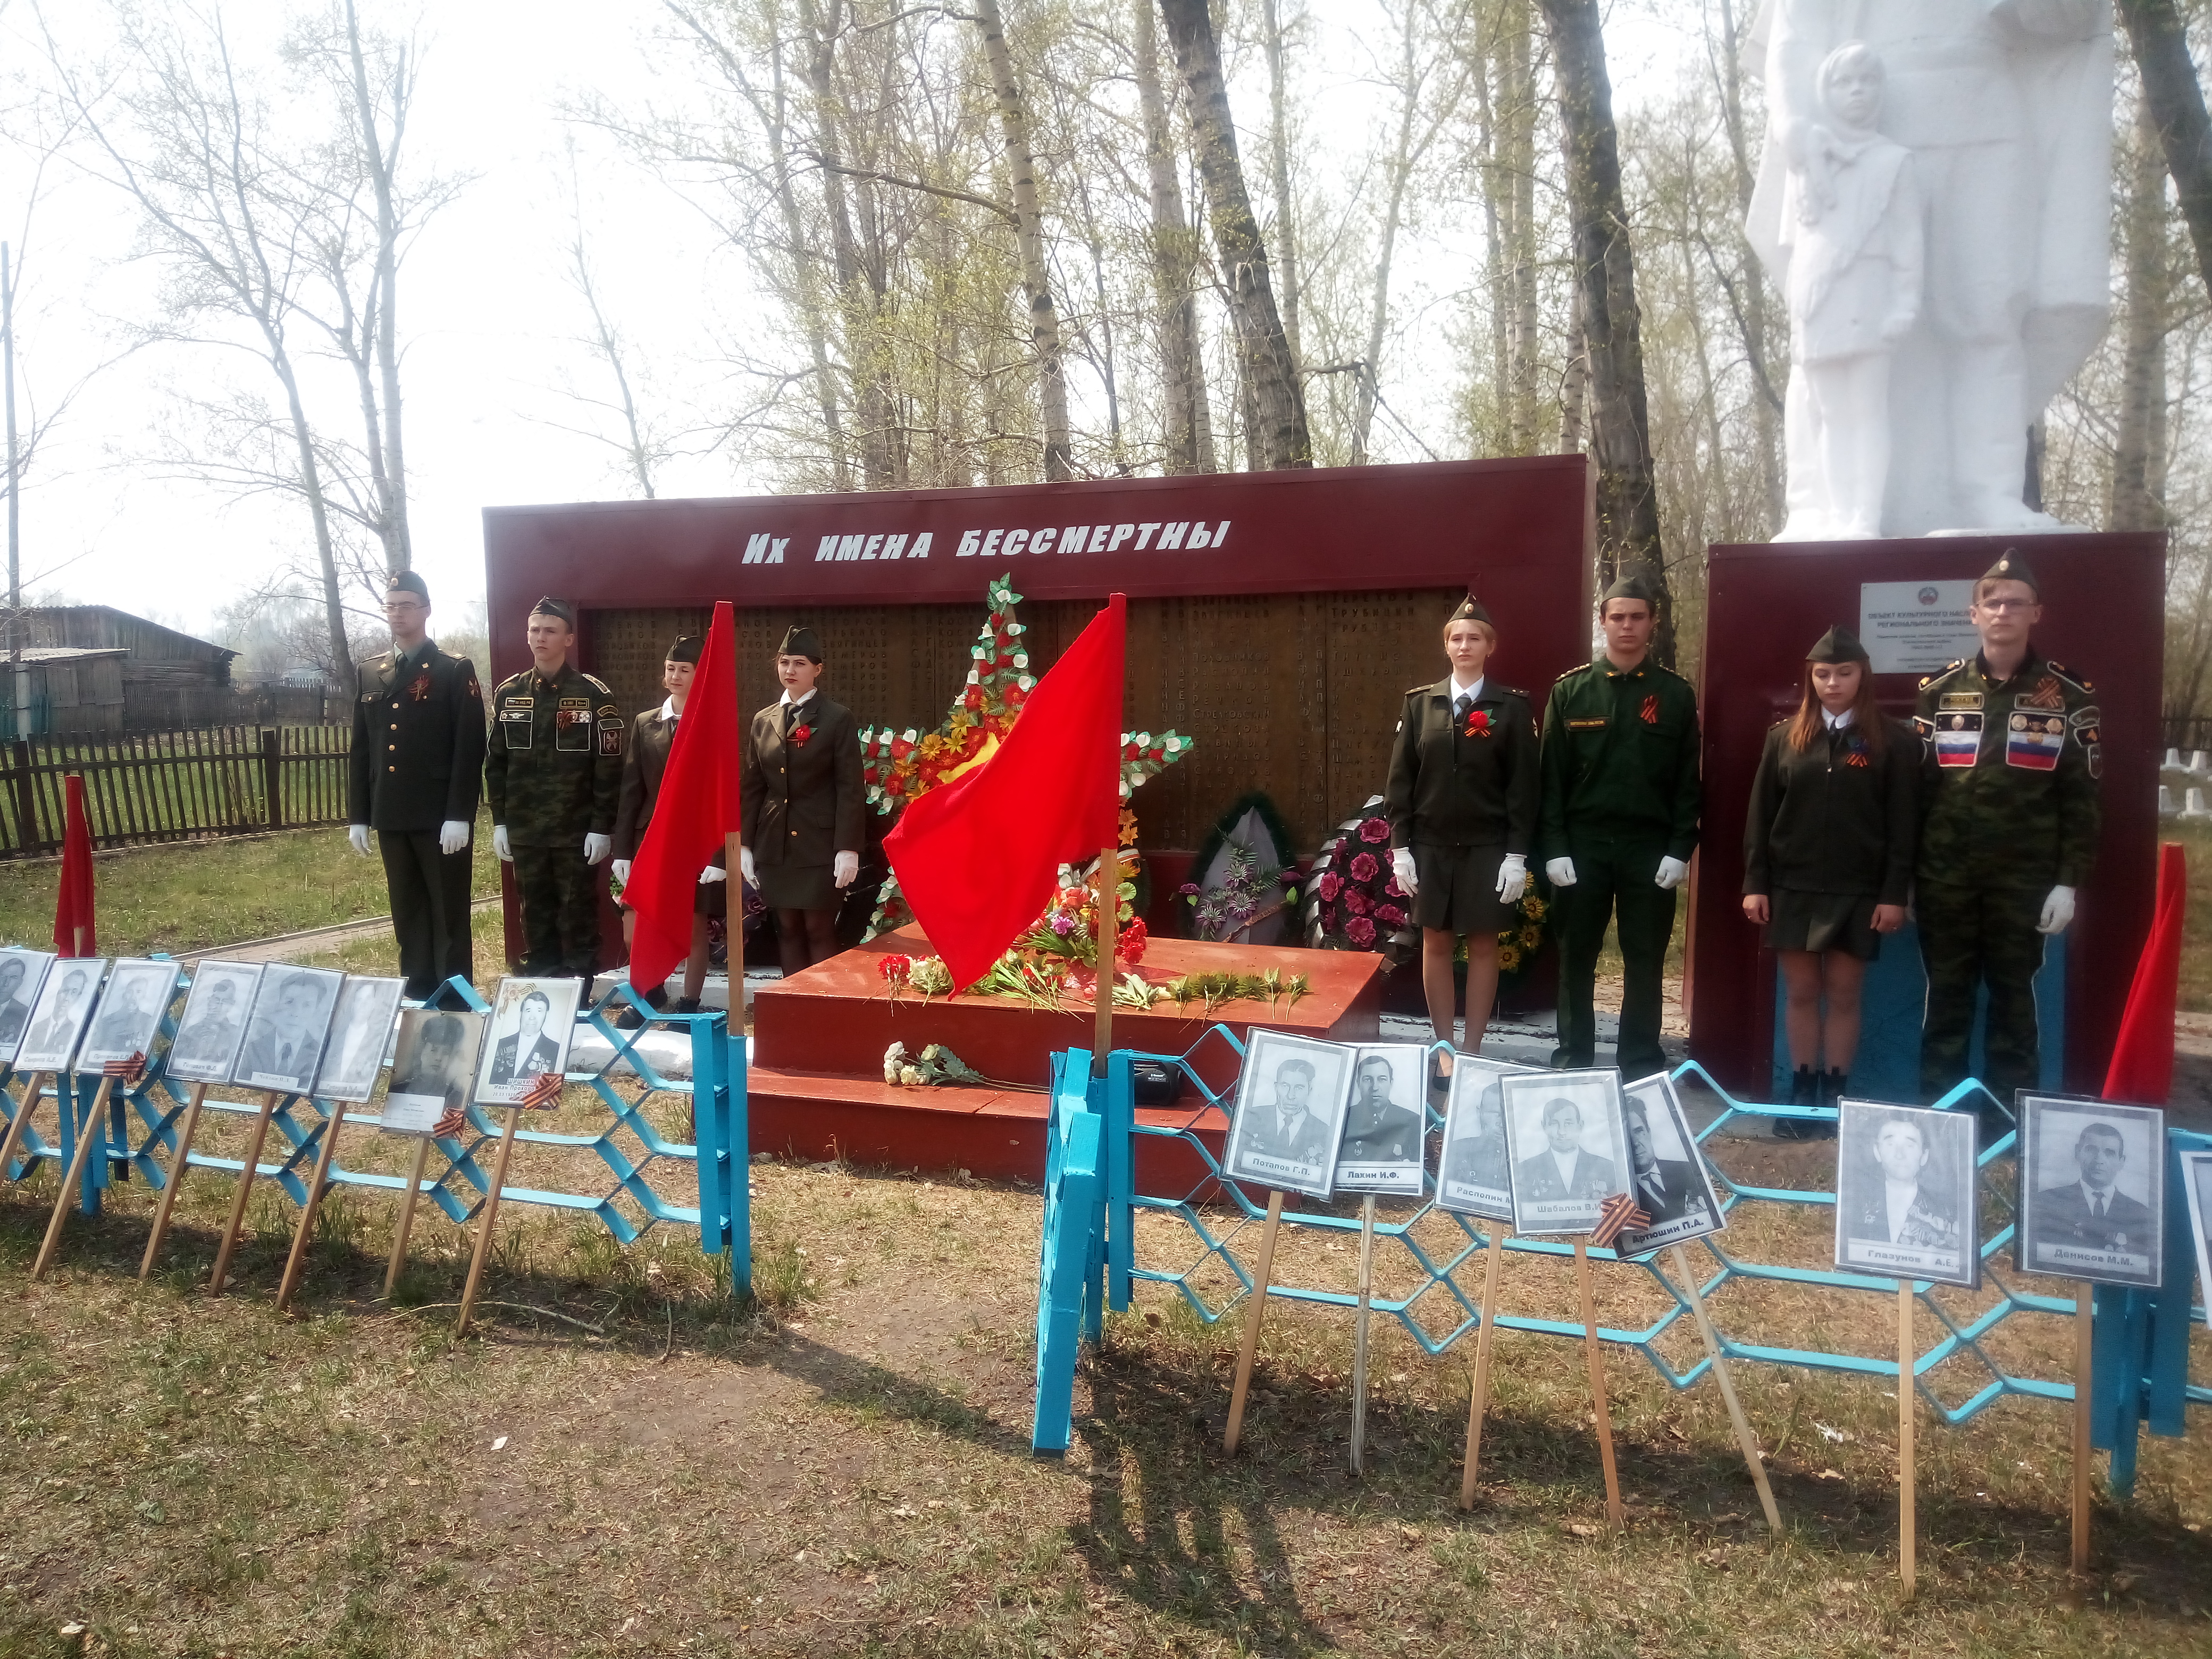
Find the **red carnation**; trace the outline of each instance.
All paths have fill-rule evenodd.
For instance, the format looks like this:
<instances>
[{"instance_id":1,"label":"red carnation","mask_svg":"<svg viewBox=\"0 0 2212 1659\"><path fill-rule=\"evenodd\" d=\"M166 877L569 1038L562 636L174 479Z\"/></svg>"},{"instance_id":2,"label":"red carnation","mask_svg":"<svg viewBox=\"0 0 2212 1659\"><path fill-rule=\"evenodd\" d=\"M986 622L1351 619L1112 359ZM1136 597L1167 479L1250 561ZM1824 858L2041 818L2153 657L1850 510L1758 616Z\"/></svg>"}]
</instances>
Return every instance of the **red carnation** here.
<instances>
[{"instance_id":1,"label":"red carnation","mask_svg":"<svg viewBox=\"0 0 2212 1659\"><path fill-rule=\"evenodd\" d=\"M1353 881L1363 884L1371 882L1378 873L1381 866L1373 854L1363 852L1354 856L1348 867L1348 873Z\"/></svg>"},{"instance_id":2,"label":"red carnation","mask_svg":"<svg viewBox=\"0 0 2212 1659\"><path fill-rule=\"evenodd\" d=\"M811 726L800 725L793 728L787 739L789 745L795 748L803 745L811 735Z\"/></svg>"},{"instance_id":3,"label":"red carnation","mask_svg":"<svg viewBox=\"0 0 2212 1659\"><path fill-rule=\"evenodd\" d=\"M1348 888L1343 892L1342 902L1346 908L1356 915L1364 915L1370 908L1370 901L1365 894L1357 888Z\"/></svg>"},{"instance_id":4,"label":"red carnation","mask_svg":"<svg viewBox=\"0 0 2212 1659\"><path fill-rule=\"evenodd\" d=\"M1387 820L1381 817L1370 817L1363 822L1359 829L1360 838L1370 844L1379 844L1388 841L1390 831Z\"/></svg>"},{"instance_id":5,"label":"red carnation","mask_svg":"<svg viewBox=\"0 0 2212 1659\"><path fill-rule=\"evenodd\" d=\"M1400 907L1391 904L1385 904L1376 907L1374 914L1376 920L1388 926L1395 927L1403 926L1407 919L1405 913Z\"/></svg>"},{"instance_id":6,"label":"red carnation","mask_svg":"<svg viewBox=\"0 0 2212 1659\"><path fill-rule=\"evenodd\" d=\"M1332 871L1324 874L1318 879L1317 889L1321 898L1325 902L1334 902L1342 888L1343 884L1340 877Z\"/></svg>"},{"instance_id":7,"label":"red carnation","mask_svg":"<svg viewBox=\"0 0 2212 1659\"><path fill-rule=\"evenodd\" d=\"M1374 922L1365 916L1355 916L1346 927L1346 936L1356 945L1363 948L1370 947L1376 939L1376 930Z\"/></svg>"},{"instance_id":8,"label":"red carnation","mask_svg":"<svg viewBox=\"0 0 2212 1659\"><path fill-rule=\"evenodd\" d=\"M1121 932L1116 951L1116 962L1133 966L1140 963L1149 943L1147 927L1141 918L1135 918Z\"/></svg>"},{"instance_id":9,"label":"red carnation","mask_svg":"<svg viewBox=\"0 0 2212 1659\"><path fill-rule=\"evenodd\" d=\"M879 960L878 969L880 976L889 984L895 986L906 984L910 981L914 963L913 958L906 955L889 954Z\"/></svg>"},{"instance_id":10,"label":"red carnation","mask_svg":"<svg viewBox=\"0 0 2212 1659\"><path fill-rule=\"evenodd\" d=\"M1490 715L1486 710L1478 708L1470 711L1465 729L1466 734L1471 737L1488 737L1492 729Z\"/></svg>"}]
</instances>

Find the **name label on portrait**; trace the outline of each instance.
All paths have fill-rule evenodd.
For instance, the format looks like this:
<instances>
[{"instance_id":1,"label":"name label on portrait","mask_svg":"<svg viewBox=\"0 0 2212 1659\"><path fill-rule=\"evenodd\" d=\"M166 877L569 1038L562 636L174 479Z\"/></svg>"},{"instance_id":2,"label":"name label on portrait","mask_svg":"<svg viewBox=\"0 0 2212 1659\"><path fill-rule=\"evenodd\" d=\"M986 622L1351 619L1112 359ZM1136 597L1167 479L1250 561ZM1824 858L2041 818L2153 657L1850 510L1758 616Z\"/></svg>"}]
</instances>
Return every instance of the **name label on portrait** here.
<instances>
[{"instance_id":1,"label":"name label on portrait","mask_svg":"<svg viewBox=\"0 0 2212 1659\"><path fill-rule=\"evenodd\" d=\"M403 1133L429 1134L447 1108L446 1099L438 1096L412 1094L392 1094L386 1096L385 1109L378 1120L379 1127Z\"/></svg>"},{"instance_id":2,"label":"name label on portrait","mask_svg":"<svg viewBox=\"0 0 2212 1659\"><path fill-rule=\"evenodd\" d=\"M1975 584L1972 580L1873 582L1861 584L1860 639L1869 652L1874 673L1929 675L1978 651L1979 640L1967 617Z\"/></svg>"},{"instance_id":3,"label":"name label on portrait","mask_svg":"<svg viewBox=\"0 0 2212 1659\"><path fill-rule=\"evenodd\" d=\"M1900 1268L1911 1272L1923 1272L1932 1275L1955 1276L1960 1272L1962 1259L1959 1252L1888 1244L1863 1240L1850 1240L1845 1248L1849 1260L1856 1265Z\"/></svg>"},{"instance_id":4,"label":"name label on portrait","mask_svg":"<svg viewBox=\"0 0 2212 1659\"><path fill-rule=\"evenodd\" d=\"M1237 1160L1239 1170L1263 1177L1279 1177L1287 1183L1303 1187L1318 1186L1326 1178L1327 1171L1321 1166L1272 1157L1247 1149Z\"/></svg>"},{"instance_id":5,"label":"name label on portrait","mask_svg":"<svg viewBox=\"0 0 2212 1659\"><path fill-rule=\"evenodd\" d=\"M1399 1162L1389 1163L1340 1163L1334 1171L1334 1185L1338 1189L1365 1193L1394 1194L1418 1196L1422 1193L1423 1179L1420 1165Z\"/></svg>"}]
</instances>

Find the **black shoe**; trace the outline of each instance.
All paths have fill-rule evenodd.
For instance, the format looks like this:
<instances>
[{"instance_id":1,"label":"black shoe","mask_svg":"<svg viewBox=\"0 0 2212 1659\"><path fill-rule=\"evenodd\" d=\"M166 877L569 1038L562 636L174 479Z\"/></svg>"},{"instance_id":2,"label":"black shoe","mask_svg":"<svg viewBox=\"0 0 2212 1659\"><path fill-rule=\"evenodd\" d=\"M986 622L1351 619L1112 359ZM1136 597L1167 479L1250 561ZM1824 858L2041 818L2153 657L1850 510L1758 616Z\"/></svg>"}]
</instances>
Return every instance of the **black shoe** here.
<instances>
[{"instance_id":1,"label":"black shoe","mask_svg":"<svg viewBox=\"0 0 2212 1659\"><path fill-rule=\"evenodd\" d=\"M1816 1104L1828 1108L1838 1108L1847 1092L1849 1085L1848 1075L1841 1069L1829 1068L1820 1073L1816 1080ZM1804 1125L1806 1139L1834 1139L1837 1135L1837 1123L1832 1121L1822 1121Z\"/></svg>"},{"instance_id":2,"label":"black shoe","mask_svg":"<svg viewBox=\"0 0 2212 1659\"><path fill-rule=\"evenodd\" d=\"M674 1012L680 1015L696 1014L702 1011L699 999L685 997L678 999L674 1006Z\"/></svg>"},{"instance_id":3,"label":"black shoe","mask_svg":"<svg viewBox=\"0 0 2212 1659\"><path fill-rule=\"evenodd\" d=\"M1794 1072L1789 1104L1794 1107L1810 1108L1819 1104L1817 1076L1811 1066L1799 1066ZM1771 1121L1774 1137L1778 1139L1796 1141L1817 1138L1818 1125L1807 1120L1794 1118L1777 1118Z\"/></svg>"}]
</instances>

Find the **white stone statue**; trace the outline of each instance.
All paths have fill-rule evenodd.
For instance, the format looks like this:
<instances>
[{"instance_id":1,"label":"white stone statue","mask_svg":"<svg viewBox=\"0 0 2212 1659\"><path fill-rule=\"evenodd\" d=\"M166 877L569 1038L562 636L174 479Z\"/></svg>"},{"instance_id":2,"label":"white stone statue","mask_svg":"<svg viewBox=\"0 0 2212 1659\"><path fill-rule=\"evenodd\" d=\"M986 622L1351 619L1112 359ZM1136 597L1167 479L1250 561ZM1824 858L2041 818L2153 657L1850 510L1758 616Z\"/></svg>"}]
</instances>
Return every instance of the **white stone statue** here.
<instances>
[{"instance_id":1,"label":"white stone statue","mask_svg":"<svg viewBox=\"0 0 2212 1659\"><path fill-rule=\"evenodd\" d=\"M1862 42L1885 70L1878 132L1911 153L1911 185L1923 210L1924 273L1914 323L1888 358L1888 459L1878 532L1889 535L2059 529L2025 504L2027 429L2100 338L2109 319L2110 149L2113 88L2112 0L1766 0L1748 50L1765 72L1769 120L1766 144L1747 230L1792 305L1793 360L1800 348L1799 297L1819 297L1791 269L1811 245L1792 217L1797 200L1821 201L1821 174L1856 143L1823 100L1822 70L1841 46ZM1784 410L1789 467L1788 540L1867 533L1857 503L1880 440L1844 447L1844 477L1832 473L1816 409L1815 374L1792 372Z\"/></svg>"}]
</instances>

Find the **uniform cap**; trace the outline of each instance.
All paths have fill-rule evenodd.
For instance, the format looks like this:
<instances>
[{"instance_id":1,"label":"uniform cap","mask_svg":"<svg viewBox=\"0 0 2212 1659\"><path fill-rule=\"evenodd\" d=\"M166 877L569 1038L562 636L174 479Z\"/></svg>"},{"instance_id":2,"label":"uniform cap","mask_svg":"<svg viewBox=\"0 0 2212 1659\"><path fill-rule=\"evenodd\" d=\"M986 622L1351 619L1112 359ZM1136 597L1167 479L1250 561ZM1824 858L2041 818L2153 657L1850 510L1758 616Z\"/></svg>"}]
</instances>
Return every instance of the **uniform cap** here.
<instances>
[{"instance_id":1,"label":"uniform cap","mask_svg":"<svg viewBox=\"0 0 2212 1659\"><path fill-rule=\"evenodd\" d=\"M1624 599L1641 601L1656 612L1658 607L1657 600L1652 588L1644 578L1638 574L1624 574L1605 590L1600 608L1615 599Z\"/></svg>"},{"instance_id":2,"label":"uniform cap","mask_svg":"<svg viewBox=\"0 0 2212 1659\"><path fill-rule=\"evenodd\" d=\"M2039 582L2031 568L2017 549L2007 549L1979 580L1984 582L2001 580L2019 581L2029 586L2039 604L2041 598Z\"/></svg>"},{"instance_id":3,"label":"uniform cap","mask_svg":"<svg viewBox=\"0 0 2212 1659\"><path fill-rule=\"evenodd\" d=\"M1845 662L1870 663L1869 654L1854 633L1842 625L1834 625L1807 653L1806 662L1832 664Z\"/></svg>"},{"instance_id":4,"label":"uniform cap","mask_svg":"<svg viewBox=\"0 0 2212 1659\"><path fill-rule=\"evenodd\" d=\"M559 618L573 629L575 624L574 609L569 601L546 595L532 605L531 615L544 614Z\"/></svg>"},{"instance_id":5,"label":"uniform cap","mask_svg":"<svg viewBox=\"0 0 2212 1659\"><path fill-rule=\"evenodd\" d=\"M823 653L820 641L811 628L804 624L794 624L788 629L778 649L778 655L803 655L818 665L823 660Z\"/></svg>"},{"instance_id":6,"label":"uniform cap","mask_svg":"<svg viewBox=\"0 0 2212 1659\"><path fill-rule=\"evenodd\" d=\"M422 599L425 605L428 605L430 598L426 583L419 574L411 569L394 573L390 576L387 586L387 593L409 592Z\"/></svg>"},{"instance_id":7,"label":"uniform cap","mask_svg":"<svg viewBox=\"0 0 2212 1659\"><path fill-rule=\"evenodd\" d=\"M1448 619L1447 626L1462 620L1469 620L1494 626L1493 618L1479 599L1470 592L1466 599Z\"/></svg>"},{"instance_id":8,"label":"uniform cap","mask_svg":"<svg viewBox=\"0 0 2212 1659\"><path fill-rule=\"evenodd\" d=\"M666 652L666 660L696 665L701 659L702 641L700 636L687 635L678 636Z\"/></svg>"},{"instance_id":9,"label":"uniform cap","mask_svg":"<svg viewBox=\"0 0 2212 1659\"><path fill-rule=\"evenodd\" d=\"M442 1012L423 1024L422 1039L423 1044L457 1044L463 1039L464 1029L460 1021L450 1014Z\"/></svg>"}]
</instances>

